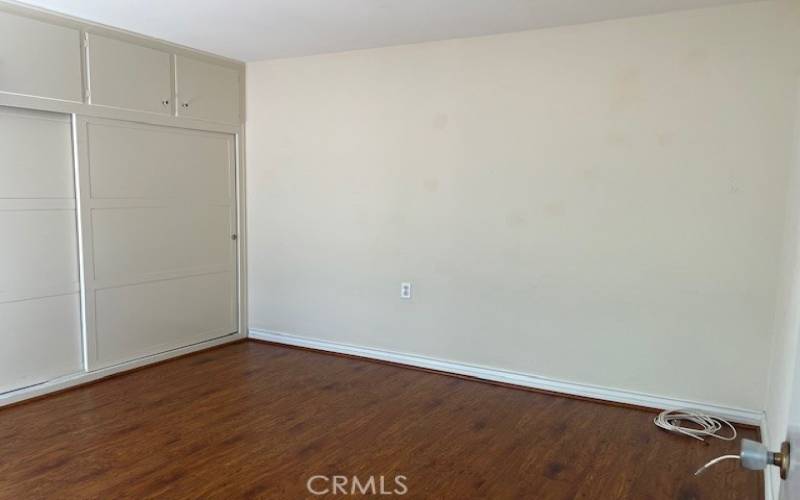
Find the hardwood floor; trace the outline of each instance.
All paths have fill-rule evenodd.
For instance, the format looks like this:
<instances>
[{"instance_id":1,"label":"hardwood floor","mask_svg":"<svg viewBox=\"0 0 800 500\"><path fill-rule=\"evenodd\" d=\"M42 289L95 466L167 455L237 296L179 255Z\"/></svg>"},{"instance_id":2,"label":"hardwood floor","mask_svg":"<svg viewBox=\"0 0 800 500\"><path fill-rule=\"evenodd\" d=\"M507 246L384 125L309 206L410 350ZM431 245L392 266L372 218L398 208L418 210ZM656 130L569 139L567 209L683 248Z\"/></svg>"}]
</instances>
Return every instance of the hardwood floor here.
<instances>
[{"instance_id":1,"label":"hardwood floor","mask_svg":"<svg viewBox=\"0 0 800 500\"><path fill-rule=\"evenodd\" d=\"M311 476L347 476L347 490L350 494L354 475L370 492L369 477L374 476L377 491L383 475L386 491L401 491L397 479L407 487L406 498L501 499L703 499L750 500L762 498L762 474L742 470L734 463L723 463L696 479L692 472L710 458L737 451L738 445L715 440L707 445L660 431L652 423L653 413L504 387L366 361L248 341L195 354L25 404L0 409L0 499L54 498L59 500L93 498L316 498L306 488ZM315 478L311 487L320 492L332 486L326 478ZM757 438L754 429L740 430L743 437Z\"/></svg>"}]
</instances>

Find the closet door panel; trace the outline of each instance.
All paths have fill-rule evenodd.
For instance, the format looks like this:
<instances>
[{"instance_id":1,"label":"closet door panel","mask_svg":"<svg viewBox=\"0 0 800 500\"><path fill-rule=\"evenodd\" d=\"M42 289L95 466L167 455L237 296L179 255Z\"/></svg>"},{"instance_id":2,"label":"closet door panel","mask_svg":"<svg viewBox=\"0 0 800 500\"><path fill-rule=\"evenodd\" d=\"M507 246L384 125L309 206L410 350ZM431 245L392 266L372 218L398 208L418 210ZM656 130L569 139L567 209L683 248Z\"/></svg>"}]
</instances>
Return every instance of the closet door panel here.
<instances>
[{"instance_id":1,"label":"closet door panel","mask_svg":"<svg viewBox=\"0 0 800 500\"><path fill-rule=\"evenodd\" d=\"M86 274L87 305L96 321L87 329L88 363L91 370L237 332L238 328L236 282L236 241L232 237L236 223L234 176L234 135L154 126L91 118L81 119L83 152L82 185L91 196L83 200L84 242L88 270Z\"/></svg>"},{"instance_id":2,"label":"closet door panel","mask_svg":"<svg viewBox=\"0 0 800 500\"><path fill-rule=\"evenodd\" d=\"M0 268L0 337L0 392L21 388L80 371L82 366L76 212L72 163L71 122L67 116L49 113L0 108L0 147L5 159L0 165L0 262L4 263Z\"/></svg>"},{"instance_id":3,"label":"closet door panel","mask_svg":"<svg viewBox=\"0 0 800 500\"><path fill-rule=\"evenodd\" d=\"M92 142L89 154L91 167L91 194L94 199L188 199L197 198L228 203L233 198L234 188L231 182L234 166L231 160L234 154L232 137L228 135L159 127L141 127L136 125L105 122L101 124L89 123L89 133Z\"/></svg>"},{"instance_id":4,"label":"closet door panel","mask_svg":"<svg viewBox=\"0 0 800 500\"><path fill-rule=\"evenodd\" d=\"M79 285L77 263L78 261L75 214L74 208L54 209L10 210L0 210L0 234L7 236L0 247L0 262L4 263L0 268L0 300L15 300L64 293L75 293Z\"/></svg>"},{"instance_id":5,"label":"closet door panel","mask_svg":"<svg viewBox=\"0 0 800 500\"><path fill-rule=\"evenodd\" d=\"M25 199L74 199L73 163L70 125L65 116L19 110L12 108L3 108L0 112L0 136L3 140L3 159L0 171L0 198Z\"/></svg>"},{"instance_id":6,"label":"closet door panel","mask_svg":"<svg viewBox=\"0 0 800 500\"><path fill-rule=\"evenodd\" d=\"M228 269L233 258L233 247L230 236L233 231L230 218L230 206L203 206L196 206L120 208L93 210L92 223L94 230L94 267L95 279L99 282L137 281L148 278L160 278L177 274L192 274L223 271ZM118 256L125 256L124 260Z\"/></svg>"},{"instance_id":7,"label":"closet door panel","mask_svg":"<svg viewBox=\"0 0 800 500\"><path fill-rule=\"evenodd\" d=\"M93 104L164 114L170 114L172 109L171 98L171 70L170 55L165 52L93 34L88 34L89 102Z\"/></svg>"},{"instance_id":8,"label":"closet door panel","mask_svg":"<svg viewBox=\"0 0 800 500\"><path fill-rule=\"evenodd\" d=\"M235 306L231 296L235 280L231 273L216 273L177 279L157 281L125 287L108 288L97 291L96 300L98 339L98 350L104 363L112 364L189 345L213 338L229 334L235 329Z\"/></svg>"},{"instance_id":9,"label":"closet door panel","mask_svg":"<svg viewBox=\"0 0 800 500\"><path fill-rule=\"evenodd\" d=\"M0 92L3 92L79 102L83 100L81 69L81 47L79 30L52 24L0 11Z\"/></svg>"},{"instance_id":10,"label":"closet door panel","mask_svg":"<svg viewBox=\"0 0 800 500\"><path fill-rule=\"evenodd\" d=\"M0 393L33 385L80 371L82 358L80 339L80 305L78 293L60 295L10 302L0 301L0 323L4 326L0 331L0 343L3 347L0 351Z\"/></svg>"}]
</instances>

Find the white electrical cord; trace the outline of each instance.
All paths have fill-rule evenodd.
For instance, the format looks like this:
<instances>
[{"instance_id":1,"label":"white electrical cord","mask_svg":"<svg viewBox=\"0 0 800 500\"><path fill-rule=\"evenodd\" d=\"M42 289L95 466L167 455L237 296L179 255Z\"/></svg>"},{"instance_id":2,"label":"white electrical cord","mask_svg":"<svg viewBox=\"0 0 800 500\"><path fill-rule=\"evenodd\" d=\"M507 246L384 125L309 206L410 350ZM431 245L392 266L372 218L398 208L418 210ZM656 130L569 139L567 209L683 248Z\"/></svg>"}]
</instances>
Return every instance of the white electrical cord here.
<instances>
[{"instance_id":1,"label":"white electrical cord","mask_svg":"<svg viewBox=\"0 0 800 500\"><path fill-rule=\"evenodd\" d=\"M724 419L707 415L698 410L690 409L682 409L678 410L666 410L660 413L654 420L655 425L668 431L685 435L704 442L704 436L708 436L727 441L732 441L736 439L737 435L736 430L731 423ZM732 435L726 436L718 433L726 426L732 431ZM686 425L683 423L689 423L690 425Z\"/></svg>"},{"instance_id":2,"label":"white electrical cord","mask_svg":"<svg viewBox=\"0 0 800 500\"><path fill-rule=\"evenodd\" d=\"M722 461L734 459L739 460L741 459L739 455L725 455L714 459L710 461L696 471L694 475L697 476L704 472L708 468Z\"/></svg>"}]
</instances>

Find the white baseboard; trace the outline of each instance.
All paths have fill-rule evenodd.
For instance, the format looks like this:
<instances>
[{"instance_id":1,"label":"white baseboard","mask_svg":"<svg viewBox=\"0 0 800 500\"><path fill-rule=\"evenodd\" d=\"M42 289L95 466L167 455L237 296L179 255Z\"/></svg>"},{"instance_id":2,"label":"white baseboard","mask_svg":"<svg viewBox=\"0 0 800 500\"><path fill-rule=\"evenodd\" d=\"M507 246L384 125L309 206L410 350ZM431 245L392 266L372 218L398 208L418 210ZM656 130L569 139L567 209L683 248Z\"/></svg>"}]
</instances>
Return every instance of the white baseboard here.
<instances>
[{"instance_id":1,"label":"white baseboard","mask_svg":"<svg viewBox=\"0 0 800 500\"><path fill-rule=\"evenodd\" d=\"M90 382L119 373L150 364L246 338L243 334L235 333L229 335L161 353L140 358L90 372L80 372L68 375L39 384L0 394L0 407L15 403Z\"/></svg>"},{"instance_id":2,"label":"white baseboard","mask_svg":"<svg viewBox=\"0 0 800 500\"><path fill-rule=\"evenodd\" d=\"M284 344L363 357L472 377L484 380L498 382L570 395L659 409L695 408L709 414L719 416L734 422L758 426L762 423L763 411L735 408L712 404L609 388L558 380L540 376L485 367L415 355L313 339L280 332L256 328L249 328L249 338Z\"/></svg>"}]
</instances>

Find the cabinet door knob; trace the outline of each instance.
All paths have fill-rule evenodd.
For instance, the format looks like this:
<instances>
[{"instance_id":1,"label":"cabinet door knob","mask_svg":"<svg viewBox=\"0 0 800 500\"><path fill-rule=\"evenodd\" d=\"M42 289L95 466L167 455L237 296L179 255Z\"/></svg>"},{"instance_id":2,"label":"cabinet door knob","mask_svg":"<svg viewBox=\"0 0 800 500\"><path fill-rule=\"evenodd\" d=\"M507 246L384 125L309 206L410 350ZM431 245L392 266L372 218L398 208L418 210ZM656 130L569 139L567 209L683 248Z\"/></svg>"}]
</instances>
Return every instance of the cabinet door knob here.
<instances>
[{"instance_id":1,"label":"cabinet door knob","mask_svg":"<svg viewBox=\"0 0 800 500\"><path fill-rule=\"evenodd\" d=\"M188 102L184 102L183 104L182 102L182 106L184 109L188 109L189 108L189 104Z\"/></svg>"},{"instance_id":2,"label":"cabinet door knob","mask_svg":"<svg viewBox=\"0 0 800 500\"><path fill-rule=\"evenodd\" d=\"M164 106L168 106L170 101L168 100L162 100L162 105Z\"/></svg>"}]
</instances>

